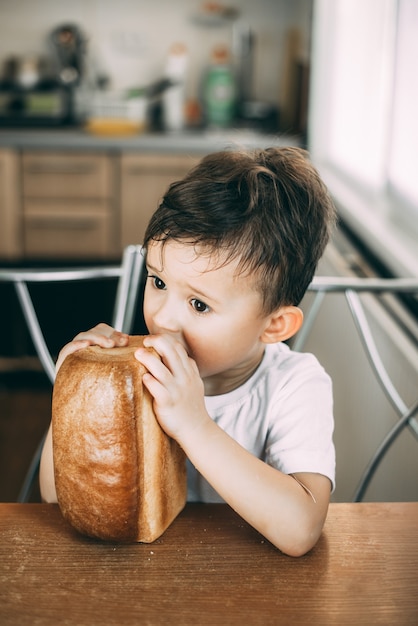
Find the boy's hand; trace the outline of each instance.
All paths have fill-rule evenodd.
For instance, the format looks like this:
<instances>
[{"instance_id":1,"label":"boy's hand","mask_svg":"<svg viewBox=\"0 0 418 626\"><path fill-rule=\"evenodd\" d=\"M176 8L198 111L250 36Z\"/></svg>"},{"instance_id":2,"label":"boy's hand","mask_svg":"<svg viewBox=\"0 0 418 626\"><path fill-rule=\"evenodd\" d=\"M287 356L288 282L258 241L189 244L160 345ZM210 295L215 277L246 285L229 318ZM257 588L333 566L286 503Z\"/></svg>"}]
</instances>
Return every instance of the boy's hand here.
<instances>
[{"instance_id":1,"label":"boy's hand","mask_svg":"<svg viewBox=\"0 0 418 626\"><path fill-rule=\"evenodd\" d=\"M204 403L204 386L195 361L189 357L185 349L178 341L167 335L152 335L144 338L144 347L152 347L160 356L161 360L150 351L140 348L135 353L135 357L150 371L143 376L144 384L154 398L154 408L158 420L161 426L167 434L175 439L181 444L190 433L210 419Z\"/></svg>"},{"instance_id":2,"label":"boy's hand","mask_svg":"<svg viewBox=\"0 0 418 626\"><path fill-rule=\"evenodd\" d=\"M65 345L59 353L56 365L56 371L57 373L66 357L75 352L90 345L97 345L106 348L126 346L129 340L129 336L125 333L121 333L105 323L101 323L89 330L81 332L75 336L71 342Z\"/></svg>"}]
</instances>

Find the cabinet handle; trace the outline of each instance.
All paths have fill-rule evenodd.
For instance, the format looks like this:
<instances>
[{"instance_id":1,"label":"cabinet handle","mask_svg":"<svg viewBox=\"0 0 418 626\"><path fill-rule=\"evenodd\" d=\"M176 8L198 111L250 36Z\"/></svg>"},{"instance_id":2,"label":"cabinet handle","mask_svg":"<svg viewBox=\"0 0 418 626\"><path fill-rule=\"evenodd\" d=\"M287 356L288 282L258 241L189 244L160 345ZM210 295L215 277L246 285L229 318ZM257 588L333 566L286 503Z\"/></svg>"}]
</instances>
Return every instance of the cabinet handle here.
<instances>
[{"instance_id":1,"label":"cabinet handle","mask_svg":"<svg viewBox=\"0 0 418 626\"><path fill-rule=\"evenodd\" d=\"M135 176L139 174L141 175L154 171L150 169L148 170L144 167L131 167L127 169L126 170L126 174L129 175Z\"/></svg>"},{"instance_id":2,"label":"cabinet handle","mask_svg":"<svg viewBox=\"0 0 418 626\"><path fill-rule=\"evenodd\" d=\"M45 164L31 164L27 166L26 170L28 174L48 174L81 175L88 175L96 171L97 167L93 164L69 164L51 163L53 162Z\"/></svg>"},{"instance_id":3,"label":"cabinet handle","mask_svg":"<svg viewBox=\"0 0 418 626\"><path fill-rule=\"evenodd\" d=\"M28 229L47 230L65 229L72 230L93 230L100 226L99 222L94 219L82 219L76 220L69 218L68 219L52 218L45 219L41 218L31 218L29 224L27 225Z\"/></svg>"},{"instance_id":4,"label":"cabinet handle","mask_svg":"<svg viewBox=\"0 0 418 626\"><path fill-rule=\"evenodd\" d=\"M184 174L184 170L178 170L169 167L165 168L158 168L158 170L154 169L150 167L133 166L126 169L125 172L128 176L132 176L148 174L156 175L169 175L174 177L178 175L183 176Z\"/></svg>"}]
</instances>

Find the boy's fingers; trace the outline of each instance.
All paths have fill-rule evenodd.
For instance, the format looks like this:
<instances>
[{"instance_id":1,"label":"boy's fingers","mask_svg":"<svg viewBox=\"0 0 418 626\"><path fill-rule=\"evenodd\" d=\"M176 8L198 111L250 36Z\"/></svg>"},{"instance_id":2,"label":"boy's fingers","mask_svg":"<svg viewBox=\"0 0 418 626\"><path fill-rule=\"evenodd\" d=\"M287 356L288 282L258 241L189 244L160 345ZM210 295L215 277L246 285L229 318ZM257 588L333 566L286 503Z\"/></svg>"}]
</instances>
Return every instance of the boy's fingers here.
<instances>
[{"instance_id":1,"label":"boy's fingers","mask_svg":"<svg viewBox=\"0 0 418 626\"><path fill-rule=\"evenodd\" d=\"M129 335L116 330L106 324L102 323L87 331L80 332L74 339L73 341L87 340L91 344L98 345L102 347L124 346L128 344L129 340Z\"/></svg>"},{"instance_id":2,"label":"boy's fingers","mask_svg":"<svg viewBox=\"0 0 418 626\"><path fill-rule=\"evenodd\" d=\"M149 335L144 340L144 347L153 347L167 365L171 364L171 369L175 368L176 364L184 366L188 363L189 359L186 349L178 340L168 335Z\"/></svg>"},{"instance_id":3,"label":"boy's fingers","mask_svg":"<svg viewBox=\"0 0 418 626\"><path fill-rule=\"evenodd\" d=\"M71 342L65 345L60 352L56 364L56 372L58 372L63 362L67 356L79 350L92 345L97 345L104 348L111 348L117 346L122 347L129 344L129 335L116 330L107 324L98 324L97 326L89 330L78 333Z\"/></svg>"},{"instance_id":4,"label":"boy's fingers","mask_svg":"<svg viewBox=\"0 0 418 626\"><path fill-rule=\"evenodd\" d=\"M60 351L56 364L56 373L58 372L62 364L66 357L73 353L90 345L90 342L87 340L74 340L68 344Z\"/></svg>"}]
</instances>

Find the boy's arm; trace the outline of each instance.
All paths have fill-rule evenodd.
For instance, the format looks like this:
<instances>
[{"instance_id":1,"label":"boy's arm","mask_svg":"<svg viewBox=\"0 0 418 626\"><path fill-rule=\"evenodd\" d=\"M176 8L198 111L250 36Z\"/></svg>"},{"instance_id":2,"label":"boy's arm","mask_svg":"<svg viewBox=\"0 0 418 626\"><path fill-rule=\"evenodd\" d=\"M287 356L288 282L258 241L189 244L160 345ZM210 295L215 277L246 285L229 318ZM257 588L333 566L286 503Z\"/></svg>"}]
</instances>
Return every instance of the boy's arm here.
<instances>
[{"instance_id":1,"label":"boy's arm","mask_svg":"<svg viewBox=\"0 0 418 626\"><path fill-rule=\"evenodd\" d=\"M39 479L41 499L45 502L50 503L57 503L57 496L55 487L53 457L52 436L52 426L50 424L43 448L40 464Z\"/></svg>"},{"instance_id":2,"label":"boy's arm","mask_svg":"<svg viewBox=\"0 0 418 626\"><path fill-rule=\"evenodd\" d=\"M194 429L180 443L191 461L202 475L207 479L226 502L265 537L284 552L292 556L300 556L309 551L316 543L321 533L327 512L330 492L330 481L320 474L299 474L294 477L285 475L256 458L244 449L211 420L209 416ZM57 502L54 477L52 441L52 432L50 426L43 450L40 469L40 483L42 499L47 502Z\"/></svg>"},{"instance_id":3,"label":"boy's arm","mask_svg":"<svg viewBox=\"0 0 418 626\"><path fill-rule=\"evenodd\" d=\"M183 446L189 459L225 501L251 525L283 552L292 556L301 556L310 550L316 543L321 533L327 514L331 488L329 479L319 474L307 473L292 476L286 475L257 458L243 448L220 428L216 423L210 420L184 437L179 443Z\"/></svg>"},{"instance_id":4,"label":"boy's arm","mask_svg":"<svg viewBox=\"0 0 418 626\"><path fill-rule=\"evenodd\" d=\"M153 397L156 415L163 429L179 443L192 463L226 502L249 523L282 551L293 556L303 555L315 545L321 533L328 509L331 487L329 479L319 474L307 473L292 476L284 474L255 457L232 438L211 419L205 408L203 384L194 361L190 359L180 345L162 336L147 337L147 346L153 346L163 359L158 359L148 351L136 350L136 357L150 370L142 379Z\"/></svg>"},{"instance_id":5,"label":"boy's arm","mask_svg":"<svg viewBox=\"0 0 418 626\"><path fill-rule=\"evenodd\" d=\"M80 333L69 343L64 346L59 354L56 365L56 371L57 373L64 360L68 355L77 351L90 345L97 345L108 348L127 345L129 339L127 334L117 331L107 324L101 323L91 329ZM52 438L52 426L50 425L42 452L40 464L40 472L39 477L41 497L45 502L57 502L54 475Z\"/></svg>"}]
</instances>

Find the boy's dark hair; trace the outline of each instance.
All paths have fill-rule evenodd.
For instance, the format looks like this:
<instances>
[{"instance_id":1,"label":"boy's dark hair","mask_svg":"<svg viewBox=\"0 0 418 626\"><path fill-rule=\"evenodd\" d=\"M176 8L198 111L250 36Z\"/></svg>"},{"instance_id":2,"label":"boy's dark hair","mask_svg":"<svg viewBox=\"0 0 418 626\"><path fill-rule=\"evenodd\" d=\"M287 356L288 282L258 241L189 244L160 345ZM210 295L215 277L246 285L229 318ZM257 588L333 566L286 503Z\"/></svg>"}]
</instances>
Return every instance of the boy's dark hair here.
<instances>
[{"instance_id":1,"label":"boy's dark hair","mask_svg":"<svg viewBox=\"0 0 418 626\"><path fill-rule=\"evenodd\" d=\"M335 218L335 209L326 187L308 159L307 152L298 148L285 147L239 151L224 151L209 154L181 180L170 185L160 205L150 220L144 239L145 248L153 240L161 242L173 240L196 246L206 254L218 255L222 263L238 258L240 271L254 275L256 287L262 295L264 313L269 314L282 305L298 305L313 277L318 262L326 246Z\"/></svg>"}]
</instances>

